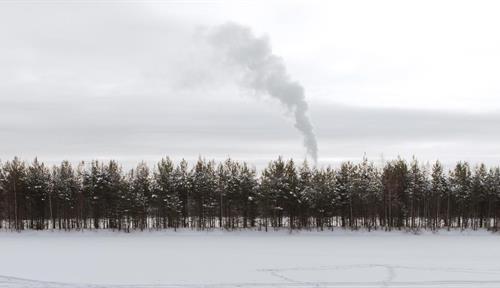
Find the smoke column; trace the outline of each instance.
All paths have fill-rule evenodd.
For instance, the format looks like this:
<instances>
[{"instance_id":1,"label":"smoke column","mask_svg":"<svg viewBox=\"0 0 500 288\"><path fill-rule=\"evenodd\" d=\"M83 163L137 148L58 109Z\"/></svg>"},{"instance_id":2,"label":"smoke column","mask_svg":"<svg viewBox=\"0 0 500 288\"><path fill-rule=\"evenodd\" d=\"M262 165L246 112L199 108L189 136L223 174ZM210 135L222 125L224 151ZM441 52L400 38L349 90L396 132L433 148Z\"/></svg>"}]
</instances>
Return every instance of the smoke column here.
<instances>
[{"instance_id":1,"label":"smoke column","mask_svg":"<svg viewBox=\"0 0 500 288\"><path fill-rule=\"evenodd\" d=\"M227 62L243 70L243 81L244 85L259 92L263 92L278 100L288 111L294 115L295 124L295 128L301 132L304 138L304 145L308 153L316 164L318 151L316 138L313 131L313 127L307 115L308 105L305 99L304 90L302 86L297 82L291 80L282 59L272 53L271 45L266 37L256 37L249 28L233 23L228 23L211 29L207 35L208 42L215 48L217 52L220 52Z\"/></svg>"}]
</instances>

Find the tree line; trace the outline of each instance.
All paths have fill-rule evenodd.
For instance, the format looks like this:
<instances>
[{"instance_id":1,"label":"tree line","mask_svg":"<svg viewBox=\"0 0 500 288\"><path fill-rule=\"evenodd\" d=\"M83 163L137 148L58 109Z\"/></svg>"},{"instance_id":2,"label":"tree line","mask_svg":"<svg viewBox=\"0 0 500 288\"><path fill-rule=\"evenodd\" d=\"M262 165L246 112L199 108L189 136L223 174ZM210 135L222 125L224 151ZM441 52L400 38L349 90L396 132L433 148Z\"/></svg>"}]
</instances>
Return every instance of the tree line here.
<instances>
[{"instance_id":1,"label":"tree line","mask_svg":"<svg viewBox=\"0 0 500 288\"><path fill-rule=\"evenodd\" d=\"M191 166L185 160L175 163L169 158L162 159L152 168L142 162L129 171L124 171L116 161L80 163L74 167L69 161L50 167L36 159L29 164L16 158L0 165L0 228L13 230L40 229L112 229L128 231L132 230L189 228L194 229L281 229L331 229L338 227L349 229L412 229L487 229L495 231L499 228L500 204L500 167L487 168L483 163L472 167L466 162L458 162L455 167L447 171L439 162L423 165L414 158L409 162L399 158L378 166L366 159L359 163L345 162L337 168L312 168L306 161L299 165L292 160L276 159L259 173L246 163L228 159L220 163L200 159Z\"/></svg>"}]
</instances>

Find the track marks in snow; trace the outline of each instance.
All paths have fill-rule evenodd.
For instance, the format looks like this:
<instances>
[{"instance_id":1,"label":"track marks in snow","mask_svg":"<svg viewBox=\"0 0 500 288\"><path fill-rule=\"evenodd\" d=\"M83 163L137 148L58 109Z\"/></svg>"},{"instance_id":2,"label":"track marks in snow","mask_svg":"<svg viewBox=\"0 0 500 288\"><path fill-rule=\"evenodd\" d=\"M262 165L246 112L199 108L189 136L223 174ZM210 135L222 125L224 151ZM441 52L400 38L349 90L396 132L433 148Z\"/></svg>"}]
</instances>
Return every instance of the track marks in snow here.
<instances>
[{"instance_id":1,"label":"track marks in snow","mask_svg":"<svg viewBox=\"0 0 500 288\"><path fill-rule=\"evenodd\" d=\"M219 287L236 288L303 288L310 287L329 288L342 287L361 288L384 287L418 287L422 288L441 287L455 288L466 287L480 287L487 288L500 287L500 271L494 270L483 270L462 268L442 267L423 267L396 265L377 264L360 264L356 265L344 265L309 267L300 267L265 269L259 269L260 272L267 273L276 278L277 282L252 282L230 283L184 284L146 284L124 285L113 285L79 284L39 281L14 277L4 276L0 276L0 288L8 287L13 288L114 288L215 288ZM447 279L431 281L396 281L399 272L406 270L415 272L415 277L418 277L418 271L433 272L441 276L442 273L460 273L469 275L474 279L468 280L453 280ZM355 281L311 281L301 280L293 273L302 272L322 272L326 273L333 272L342 272L344 271L356 276ZM384 269L385 274L380 275L381 280L373 281L358 281L364 277L363 272L366 269ZM484 275L497 276L490 280L480 280Z\"/></svg>"},{"instance_id":2,"label":"track marks in snow","mask_svg":"<svg viewBox=\"0 0 500 288\"><path fill-rule=\"evenodd\" d=\"M307 267L278 268L274 269L260 269L261 272L267 272L271 275L277 278L288 282L289 284L302 285L301 287L395 287L475 287L479 286L484 287L500 287L500 270L483 270L462 268L440 267L426 267L380 264L355 264L353 265L339 265L329 266ZM383 279L376 281L346 281L342 282L328 281L321 282L307 281L302 281L293 276L288 276L295 273L293 272L322 271L326 273L331 272L348 271L368 269L374 269L376 268L383 268L386 274ZM498 276L496 280L446 280L424 281L394 281L401 270L406 270L413 271L418 278L418 271L438 273L458 273L474 275L473 274ZM358 271L361 272L356 275L356 279L363 278L363 271ZM472 277L476 279L482 277Z\"/></svg>"}]
</instances>

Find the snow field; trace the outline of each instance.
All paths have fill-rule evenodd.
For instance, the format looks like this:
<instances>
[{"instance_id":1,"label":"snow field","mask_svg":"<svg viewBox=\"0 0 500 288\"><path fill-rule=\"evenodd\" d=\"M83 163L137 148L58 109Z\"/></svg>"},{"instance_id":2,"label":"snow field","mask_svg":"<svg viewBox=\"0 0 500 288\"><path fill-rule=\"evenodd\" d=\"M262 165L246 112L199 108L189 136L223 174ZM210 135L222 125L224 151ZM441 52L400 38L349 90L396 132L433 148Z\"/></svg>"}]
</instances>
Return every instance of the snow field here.
<instances>
[{"instance_id":1,"label":"snow field","mask_svg":"<svg viewBox=\"0 0 500 288\"><path fill-rule=\"evenodd\" d=\"M310 232L290 233L286 231L268 232L249 231L235 232L206 232L184 231L119 233L106 231L64 232L0 232L0 287L31 287L35 288L56 287L269 287L500 287L500 236L483 231L477 232L455 232L425 233L418 235L401 232L350 232L341 230L332 232Z\"/></svg>"}]
</instances>

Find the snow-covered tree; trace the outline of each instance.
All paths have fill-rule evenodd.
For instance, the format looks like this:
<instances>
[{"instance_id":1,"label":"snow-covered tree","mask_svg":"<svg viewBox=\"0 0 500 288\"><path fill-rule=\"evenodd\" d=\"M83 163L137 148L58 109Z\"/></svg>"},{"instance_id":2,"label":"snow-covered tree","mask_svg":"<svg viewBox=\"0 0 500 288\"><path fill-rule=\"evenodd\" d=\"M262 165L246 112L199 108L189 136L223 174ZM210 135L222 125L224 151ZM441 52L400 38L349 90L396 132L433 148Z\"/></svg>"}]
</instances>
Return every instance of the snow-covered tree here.
<instances>
[{"instance_id":1,"label":"snow-covered tree","mask_svg":"<svg viewBox=\"0 0 500 288\"><path fill-rule=\"evenodd\" d=\"M11 161L9 161L4 164L0 181L0 191L3 204L4 218L7 220L7 224L9 229L21 230L24 229L24 223L26 208L25 202L26 182L26 164L18 158L16 157Z\"/></svg>"},{"instance_id":2,"label":"snow-covered tree","mask_svg":"<svg viewBox=\"0 0 500 288\"><path fill-rule=\"evenodd\" d=\"M179 191L176 188L175 183L174 164L168 157L161 160L157 165L157 170L154 174L153 193L157 197L153 197L152 202L157 218L161 219L162 223L162 227L172 227L177 228L179 225L179 217L182 211L182 203L180 199Z\"/></svg>"},{"instance_id":3,"label":"snow-covered tree","mask_svg":"<svg viewBox=\"0 0 500 288\"><path fill-rule=\"evenodd\" d=\"M30 223L30 228L39 230L46 228L45 223L46 215L48 215L49 220L53 221L52 208L52 201L50 193L51 182L49 169L35 158L32 164L27 168L26 183L26 196L27 208L31 216Z\"/></svg>"},{"instance_id":4,"label":"snow-covered tree","mask_svg":"<svg viewBox=\"0 0 500 288\"><path fill-rule=\"evenodd\" d=\"M470 201L472 192L471 174L470 165L466 162L458 162L454 169L450 174L450 186L452 193L454 199L456 203L456 207L457 211L454 213L456 218L457 224L459 227L466 228L468 225L467 218L470 213L468 209L472 206Z\"/></svg>"},{"instance_id":5,"label":"snow-covered tree","mask_svg":"<svg viewBox=\"0 0 500 288\"><path fill-rule=\"evenodd\" d=\"M353 199L355 196L355 185L356 173L357 167L350 162L346 162L341 164L339 171L337 172L335 189L334 192L337 199L336 204L337 204L338 214L336 214L340 216L341 226L344 227L354 227L355 221L354 216L353 203Z\"/></svg>"},{"instance_id":6,"label":"snow-covered tree","mask_svg":"<svg viewBox=\"0 0 500 288\"><path fill-rule=\"evenodd\" d=\"M434 219L434 228L438 228L441 227L441 219L445 218L445 224L447 227L451 220L450 218L451 212L451 192L448 181L444 173L442 164L438 160L432 165L431 180L431 187L433 202L435 203L434 208L435 215L433 215ZM445 210L442 209L446 206ZM445 215L442 213L445 212Z\"/></svg>"}]
</instances>

